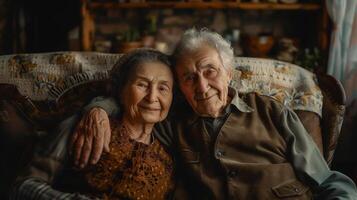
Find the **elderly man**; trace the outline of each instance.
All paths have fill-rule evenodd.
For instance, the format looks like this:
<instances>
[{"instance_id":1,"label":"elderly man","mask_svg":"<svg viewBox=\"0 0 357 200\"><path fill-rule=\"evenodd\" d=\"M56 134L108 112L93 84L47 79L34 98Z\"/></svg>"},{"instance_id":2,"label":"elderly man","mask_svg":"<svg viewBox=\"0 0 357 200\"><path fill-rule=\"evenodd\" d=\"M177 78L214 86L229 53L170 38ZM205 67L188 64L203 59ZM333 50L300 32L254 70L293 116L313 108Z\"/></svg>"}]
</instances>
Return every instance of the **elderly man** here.
<instances>
[{"instance_id":1,"label":"elderly man","mask_svg":"<svg viewBox=\"0 0 357 200\"><path fill-rule=\"evenodd\" d=\"M174 133L169 129L160 129L156 136L165 138L177 154L177 161L186 191L194 199L310 199L314 197L321 199L357 199L356 188L352 181L342 174L330 170L319 151L294 112L268 97L252 94L247 95L242 101L234 89L229 87L232 76L232 69L234 56L229 44L218 34L206 30L198 31L192 29L185 32L174 53L174 70L179 87L189 106L179 105L175 108L171 126ZM84 166L90 157L94 164L98 159L103 147L108 148L110 133L107 114L115 112L116 106L109 98L91 103L90 108L94 107L78 126L73 138L74 154L78 164Z\"/></svg>"}]
</instances>

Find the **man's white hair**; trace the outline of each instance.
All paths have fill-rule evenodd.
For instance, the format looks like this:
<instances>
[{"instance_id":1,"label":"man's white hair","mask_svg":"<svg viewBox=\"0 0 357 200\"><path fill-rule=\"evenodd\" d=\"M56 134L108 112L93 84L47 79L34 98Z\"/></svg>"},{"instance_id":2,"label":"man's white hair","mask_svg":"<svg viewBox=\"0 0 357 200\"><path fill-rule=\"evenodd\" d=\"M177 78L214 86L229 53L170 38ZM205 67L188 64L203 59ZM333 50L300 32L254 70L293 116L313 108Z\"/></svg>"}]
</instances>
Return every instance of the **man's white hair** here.
<instances>
[{"instance_id":1,"label":"man's white hair","mask_svg":"<svg viewBox=\"0 0 357 200\"><path fill-rule=\"evenodd\" d=\"M203 46L207 45L217 50L217 51L222 62L224 68L229 69L233 67L234 61L234 55L233 50L229 42L224 39L221 35L215 32L211 31L206 28L200 30L194 29L196 28L192 28L185 31L182 37L176 47L175 51L173 55L175 59L179 59L187 55L187 53L195 51Z\"/></svg>"}]
</instances>

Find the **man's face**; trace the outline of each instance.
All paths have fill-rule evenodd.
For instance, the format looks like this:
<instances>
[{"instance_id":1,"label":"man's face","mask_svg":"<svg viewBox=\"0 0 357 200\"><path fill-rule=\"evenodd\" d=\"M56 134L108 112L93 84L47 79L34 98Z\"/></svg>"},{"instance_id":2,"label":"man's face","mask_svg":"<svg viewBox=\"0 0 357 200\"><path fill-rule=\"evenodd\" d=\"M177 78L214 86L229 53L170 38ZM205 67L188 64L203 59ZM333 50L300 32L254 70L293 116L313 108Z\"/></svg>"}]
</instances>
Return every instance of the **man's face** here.
<instances>
[{"instance_id":1,"label":"man's face","mask_svg":"<svg viewBox=\"0 0 357 200\"><path fill-rule=\"evenodd\" d=\"M179 86L186 99L197 114L201 116L210 117L218 117L227 104L228 92L228 86L232 76L232 70L224 68L218 53L214 48L207 46L203 46L195 51L187 54L179 59L176 66L176 70L178 78Z\"/></svg>"}]
</instances>

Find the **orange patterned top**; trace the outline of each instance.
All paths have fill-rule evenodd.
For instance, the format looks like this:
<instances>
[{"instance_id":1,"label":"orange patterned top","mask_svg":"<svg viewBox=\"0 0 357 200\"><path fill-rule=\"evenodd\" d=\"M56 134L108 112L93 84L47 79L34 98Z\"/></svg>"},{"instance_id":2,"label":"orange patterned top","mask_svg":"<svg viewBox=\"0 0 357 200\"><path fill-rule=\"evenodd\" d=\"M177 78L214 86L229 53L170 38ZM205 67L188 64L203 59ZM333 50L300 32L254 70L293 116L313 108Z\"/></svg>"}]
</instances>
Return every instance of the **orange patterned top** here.
<instances>
[{"instance_id":1,"label":"orange patterned top","mask_svg":"<svg viewBox=\"0 0 357 200\"><path fill-rule=\"evenodd\" d=\"M111 125L112 135L109 153L104 153L97 164L84 169L84 177L90 188L93 195L106 199L125 199L146 200L144 199L156 200L165 199L170 191L173 187L173 162L171 157L164 149L158 140L154 138L152 144L146 144L138 142L130 138L127 129L117 120L111 119Z\"/></svg>"}]
</instances>

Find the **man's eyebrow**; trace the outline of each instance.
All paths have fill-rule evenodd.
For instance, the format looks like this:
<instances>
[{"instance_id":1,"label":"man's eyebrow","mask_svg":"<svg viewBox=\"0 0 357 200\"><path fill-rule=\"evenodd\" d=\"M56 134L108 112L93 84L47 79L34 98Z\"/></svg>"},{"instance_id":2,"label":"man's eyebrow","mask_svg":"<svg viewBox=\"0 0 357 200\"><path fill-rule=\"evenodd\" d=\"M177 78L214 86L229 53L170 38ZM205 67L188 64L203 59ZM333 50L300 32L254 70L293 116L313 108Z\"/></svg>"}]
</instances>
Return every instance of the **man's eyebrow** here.
<instances>
[{"instance_id":1,"label":"man's eyebrow","mask_svg":"<svg viewBox=\"0 0 357 200\"><path fill-rule=\"evenodd\" d=\"M184 77L187 76L189 75L194 73L193 72L187 71L186 73L185 71L183 75Z\"/></svg>"},{"instance_id":2,"label":"man's eyebrow","mask_svg":"<svg viewBox=\"0 0 357 200\"><path fill-rule=\"evenodd\" d=\"M203 59L199 60L195 63L197 67L198 65L199 67L204 66L211 65L212 64L212 60L208 58Z\"/></svg>"},{"instance_id":3,"label":"man's eyebrow","mask_svg":"<svg viewBox=\"0 0 357 200\"><path fill-rule=\"evenodd\" d=\"M213 67L212 66L212 64L210 63L208 63L204 65L200 65L199 64L198 69L202 70L200 69L205 69ZM184 77L195 73L196 72L189 71L187 71L183 73L183 75Z\"/></svg>"}]
</instances>

